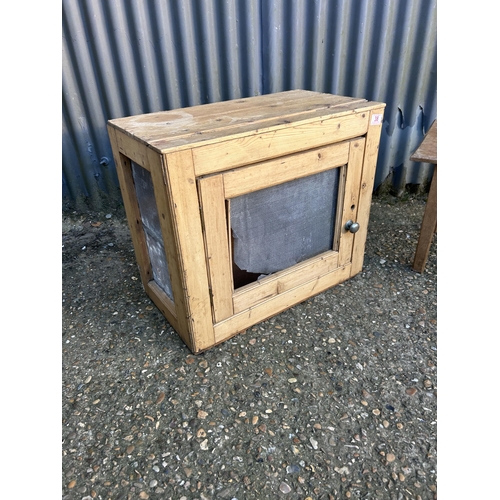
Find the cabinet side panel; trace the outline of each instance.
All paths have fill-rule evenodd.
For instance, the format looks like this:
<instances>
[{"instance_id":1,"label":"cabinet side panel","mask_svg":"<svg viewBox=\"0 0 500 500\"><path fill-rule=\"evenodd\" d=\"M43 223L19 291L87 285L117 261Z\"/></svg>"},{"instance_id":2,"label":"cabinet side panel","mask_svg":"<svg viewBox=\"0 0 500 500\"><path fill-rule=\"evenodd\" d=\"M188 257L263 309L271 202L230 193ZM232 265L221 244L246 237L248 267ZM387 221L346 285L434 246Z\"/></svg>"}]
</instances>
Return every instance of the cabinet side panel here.
<instances>
[{"instance_id":1,"label":"cabinet side panel","mask_svg":"<svg viewBox=\"0 0 500 500\"><path fill-rule=\"evenodd\" d=\"M173 301L172 288L170 274L167 261L163 235L161 229L152 179L150 172L132 161L132 171L135 187L136 195L141 215L141 219L145 234L148 251L154 279L167 296Z\"/></svg>"},{"instance_id":2,"label":"cabinet side panel","mask_svg":"<svg viewBox=\"0 0 500 500\"><path fill-rule=\"evenodd\" d=\"M132 172L131 161L120 152L117 142L114 128L108 126L108 130L117 172L121 192L128 223L131 233L131 237L140 274L142 283L145 289L149 281L153 279L153 275L149 259L147 245L139 207L136 195Z\"/></svg>"},{"instance_id":3,"label":"cabinet side panel","mask_svg":"<svg viewBox=\"0 0 500 500\"><path fill-rule=\"evenodd\" d=\"M163 244L168 267L176 319L175 325L171 322L184 343L191 348L191 341L189 328L185 313L185 295L182 283L175 232L173 226L173 218L169 194L165 185L164 164L164 157L150 150L148 153L148 162L153 182L154 195ZM162 294L157 292L156 287L150 285L149 290L153 293L152 297L155 302L162 299Z\"/></svg>"}]
</instances>

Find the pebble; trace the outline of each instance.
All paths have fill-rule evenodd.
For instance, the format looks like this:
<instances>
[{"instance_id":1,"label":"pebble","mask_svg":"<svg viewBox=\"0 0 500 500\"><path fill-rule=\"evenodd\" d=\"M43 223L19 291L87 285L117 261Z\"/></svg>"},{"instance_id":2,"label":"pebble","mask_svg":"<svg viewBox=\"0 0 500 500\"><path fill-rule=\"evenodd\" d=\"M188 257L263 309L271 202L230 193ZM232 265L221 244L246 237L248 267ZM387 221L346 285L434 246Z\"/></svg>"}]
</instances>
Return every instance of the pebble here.
<instances>
[{"instance_id":1,"label":"pebble","mask_svg":"<svg viewBox=\"0 0 500 500\"><path fill-rule=\"evenodd\" d=\"M406 393L411 396L412 396L417 392L417 388L413 387L411 387L406 389Z\"/></svg>"},{"instance_id":2,"label":"pebble","mask_svg":"<svg viewBox=\"0 0 500 500\"><path fill-rule=\"evenodd\" d=\"M158 485L158 481L154 479L149 482L149 487L153 488L157 486Z\"/></svg>"},{"instance_id":3,"label":"pebble","mask_svg":"<svg viewBox=\"0 0 500 500\"><path fill-rule=\"evenodd\" d=\"M335 472L337 472L339 474L349 474L349 470L347 466L342 466L344 467L334 467Z\"/></svg>"},{"instance_id":4,"label":"pebble","mask_svg":"<svg viewBox=\"0 0 500 500\"><path fill-rule=\"evenodd\" d=\"M377 416L381 414L379 413L381 413L379 409L374 409L373 408L372 413Z\"/></svg>"},{"instance_id":5,"label":"pebble","mask_svg":"<svg viewBox=\"0 0 500 500\"><path fill-rule=\"evenodd\" d=\"M297 473L300 472L300 466L296 465L290 465L286 467L286 472L289 474Z\"/></svg>"},{"instance_id":6,"label":"pebble","mask_svg":"<svg viewBox=\"0 0 500 500\"><path fill-rule=\"evenodd\" d=\"M393 462L395 459L396 458L394 454L392 453L387 453L386 458L387 462Z\"/></svg>"},{"instance_id":7,"label":"pebble","mask_svg":"<svg viewBox=\"0 0 500 500\"><path fill-rule=\"evenodd\" d=\"M313 449L318 449L318 443L315 439L311 437L310 440L311 446L312 444Z\"/></svg>"},{"instance_id":8,"label":"pebble","mask_svg":"<svg viewBox=\"0 0 500 500\"><path fill-rule=\"evenodd\" d=\"M203 450L208 450L208 439L203 440L200 444L200 448Z\"/></svg>"},{"instance_id":9,"label":"pebble","mask_svg":"<svg viewBox=\"0 0 500 500\"><path fill-rule=\"evenodd\" d=\"M280 491L284 494L287 494L291 492L291 488L287 483L283 482L282 482L279 487Z\"/></svg>"},{"instance_id":10,"label":"pebble","mask_svg":"<svg viewBox=\"0 0 500 500\"><path fill-rule=\"evenodd\" d=\"M288 381L290 383L296 383L297 381L297 379L295 378L289 378Z\"/></svg>"}]
</instances>

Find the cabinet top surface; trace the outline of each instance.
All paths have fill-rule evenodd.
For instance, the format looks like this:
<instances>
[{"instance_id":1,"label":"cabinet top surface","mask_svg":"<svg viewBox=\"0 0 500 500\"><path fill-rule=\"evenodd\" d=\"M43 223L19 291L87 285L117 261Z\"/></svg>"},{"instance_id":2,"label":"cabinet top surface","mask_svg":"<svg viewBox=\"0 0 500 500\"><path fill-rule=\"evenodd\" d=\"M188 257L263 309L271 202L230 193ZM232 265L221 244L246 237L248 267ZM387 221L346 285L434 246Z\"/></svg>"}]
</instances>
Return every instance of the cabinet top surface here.
<instances>
[{"instance_id":1,"label":"cabinet top surface","mask_svg":"<svg viewBox=\"0 0 500 500\"><path fill-rule=\"evenodd\" d=\"M295 124L364 112L385 107L384 103L374 102L359 98L355 98L302 90L292 90L283 92L189 107L109 120L109 125L161 152L182 149L204 143L221 141L229 137L242 136L291 126Z\"/></svg>"}]
</instances>

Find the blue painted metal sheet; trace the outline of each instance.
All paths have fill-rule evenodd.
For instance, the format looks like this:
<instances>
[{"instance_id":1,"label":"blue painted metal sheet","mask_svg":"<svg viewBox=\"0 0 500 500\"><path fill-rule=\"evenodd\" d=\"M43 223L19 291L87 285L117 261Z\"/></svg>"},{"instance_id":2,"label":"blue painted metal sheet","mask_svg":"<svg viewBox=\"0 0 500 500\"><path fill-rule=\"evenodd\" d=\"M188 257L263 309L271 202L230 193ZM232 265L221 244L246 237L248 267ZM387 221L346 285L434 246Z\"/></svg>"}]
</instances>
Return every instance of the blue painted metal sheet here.
<instances>
[{"instance_id":1,"label":"blue painted metal sheet","mask_svg":"<svg viewBox=\"0 0 500 500\"><path fill-rule=\"evenodd\" d=\"M425 184L430 178L433 166L410 162L409 158L437 115L437 83L436 0L63 0L62 86L63 94L63 197L74 202L85 200L97 210L106 202L120 202L118 184L106 128L107 119L300 88L379 101L387 103L376 175L375 188L388 183L400 194L408 184Z\"/></svg>"}]
</instances>

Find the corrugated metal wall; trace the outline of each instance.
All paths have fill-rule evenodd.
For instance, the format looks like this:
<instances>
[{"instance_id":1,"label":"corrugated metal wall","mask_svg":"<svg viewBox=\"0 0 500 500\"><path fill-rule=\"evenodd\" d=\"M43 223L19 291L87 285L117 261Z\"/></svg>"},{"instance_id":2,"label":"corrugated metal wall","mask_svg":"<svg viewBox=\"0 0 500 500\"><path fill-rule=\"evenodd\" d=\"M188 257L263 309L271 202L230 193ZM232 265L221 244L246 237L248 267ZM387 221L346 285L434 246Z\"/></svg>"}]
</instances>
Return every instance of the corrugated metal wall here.
<instances>
[{"instance_id":1,"label":"corrugated metal wall","mask_svg":"<svg viewBox=\"0 0 500 500\"><path fill-rule=\"evenodd\" d=\"M437 94L436 0L62 0L63 36L62 84L63 92L63 198L80 203L86 199L92 208L99 209L105 203L120 202L118 184L106 128L107 119L299 88L368 99L387 103L375 183L376 188L389 182L395 192L401 193L407 184L426 184L434 167L410 162L409 158L436 116Z\"/></svg>"}]
</instances>

